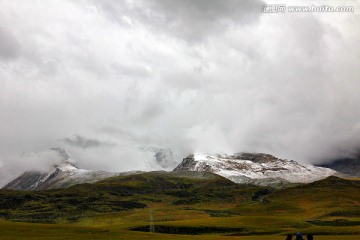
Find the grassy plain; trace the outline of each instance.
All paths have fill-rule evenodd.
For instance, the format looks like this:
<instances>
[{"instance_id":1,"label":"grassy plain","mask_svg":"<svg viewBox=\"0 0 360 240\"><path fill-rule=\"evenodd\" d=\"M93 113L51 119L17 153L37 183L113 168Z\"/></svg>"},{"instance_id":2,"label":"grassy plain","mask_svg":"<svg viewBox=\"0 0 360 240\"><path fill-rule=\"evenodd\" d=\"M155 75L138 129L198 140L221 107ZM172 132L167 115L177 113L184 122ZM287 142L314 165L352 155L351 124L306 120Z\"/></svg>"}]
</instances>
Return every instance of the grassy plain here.
<instances>
[{"instance_id":1,"label":"grassy plain","mask_svg":"<svg viewBox=\"0 0 360 240\"><path fill-rule=\"evenodd\" d=\"M147 173L133 176L111 178L94 184L84 184L65 189L36 192L0 191L0 239L190 239L241 239L248 240L285 239L286 234L300 231L305 234L309 233L314 234L314 239L330 239L351 240L360 239L360 181L346 180L334 177L313 183L280 190L268 189L252 186L240 186L220 177L201 179L174 176L163 173ZM150 208L154 219L155 233L146 232L149 228Z\"/></svg>"}]
</instances>

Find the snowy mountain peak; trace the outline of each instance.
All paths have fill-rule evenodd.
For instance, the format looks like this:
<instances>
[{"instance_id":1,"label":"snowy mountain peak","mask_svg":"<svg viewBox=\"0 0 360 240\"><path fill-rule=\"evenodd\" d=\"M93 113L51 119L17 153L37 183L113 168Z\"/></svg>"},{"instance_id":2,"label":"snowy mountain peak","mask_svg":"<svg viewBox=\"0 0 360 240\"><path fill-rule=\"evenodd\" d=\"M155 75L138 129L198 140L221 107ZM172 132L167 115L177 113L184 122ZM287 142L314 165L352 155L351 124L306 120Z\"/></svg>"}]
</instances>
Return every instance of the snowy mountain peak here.
<instances>
[{"instance_id":1,"label":"snowy mountain peak","mask_svg":"<svg viewBox=\"0 0 360 240\"><path fill-rule=\"evenodd\" d=\"M60 148L52 148L51 151L55 151L61 158L59 163L54 164L52 168L48 171L29 171L25 172L21 175L15 179L4 186L3 189L24 190L35 190L52 189L68 187L75 184L85 183L89 183L97 181L106 178L123 174L121 173L111 173L103 171L99 171L91 170L80 169L74 162L70 161L70 157L64 149Z\"/></svg>"},{"instance_id":2,"label":"snowy mountain peak","mask_svg":"<svg viewBox=\"0 0 360 240\"><path fill-rule=\"evenodd\" d=\"M64 171L78 170L79 169L75 163L69 161L65 161L59 164L54 166L57 169Z\"/></svg>"},{"instance_id":3,"label":"snowy mountain peak","mask_svg":"<svg viewBox=\"0 0 360 240\"><path fill-rule=\"evenodd\" d=\"M327 168L319 167L297 163L297 161L280 159L269 154L257 153L238 153L230 155L222 154L211 155L207 154L192 154L185 158L183 160L173 171L201 171L212 172L227 178L238 183L254 183L260 185L271 185L272 182L279 183L306 183L311 182L325 178L336 173L337 172Z\"/></svg>"},{"instance_id":4,"label":"snowy mountain peak","mask_svg":"<svg viewBox=\"0 0 360 240\"><path fill-rule=\"evenodd\" d=\"M284 161L286 160L279 159L272 155L263 153L247 153L239 152L241 153L227 154L217 154L213 155L205 154L200 154L198 153L189 155L191 156L196 160L204 161L208 160L213 161L219 159L231 159L235 161L238 160L250 161L256 163L267 163L280 161Z\"/></svg>"}]
</instances>

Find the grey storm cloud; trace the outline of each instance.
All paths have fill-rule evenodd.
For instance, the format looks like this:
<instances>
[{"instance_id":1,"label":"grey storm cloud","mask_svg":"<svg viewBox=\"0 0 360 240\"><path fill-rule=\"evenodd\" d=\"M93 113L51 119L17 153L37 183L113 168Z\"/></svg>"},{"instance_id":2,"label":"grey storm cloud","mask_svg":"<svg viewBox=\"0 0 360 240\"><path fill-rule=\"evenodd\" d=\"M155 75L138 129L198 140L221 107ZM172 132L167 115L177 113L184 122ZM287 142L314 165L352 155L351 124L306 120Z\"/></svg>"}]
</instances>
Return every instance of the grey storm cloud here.
<instances>
[{"instance_id":1,"label":"grey storm cloud","mask_svg":"<svg viewBox=\"0 0 360 240\"><path fill-rule=\"evenodd\" d=\"M9 31L5 29L0 27L0 59L2 58L6 60L16 58L18 55L19 49L19 45L16 39Z\"/></svg>"},{"instance_id":2,"label":"grey storm cloud","mask_svg":"<svg viewBox=\"0 0 360 240\"><path fill-rule=\"evenodd\" d=\"M123 25L134 26L143 25L160 34L169 34L178 38L183 39L189 43L197 43L202 41L213 34L217 35L222 33L230 26L234 24L246 24L254 21L259 18L261 13L259 9L263 1L257 0L244 0L240 1L236 0L184 0L180 1L162 0L143 0L136 3L126 4L122 2L112 0L92 1L102 9L109 18Z\"/></svg>"},{"instance_id":3,"label":"grey storm cloud","mask_svg":"<svg viewBox=\"0 0 360 240\"><path fill-rule=\"evenodd\" d=\"M73 146L85 149L89 148L106 147L113 147L117 145L114 143L101 141L96 139L89 139L76 135L75 138L71 139L72 138L67 138L63 139L63 143L64 142L72 146Z\"/></svg>"},{"instance_id":4,"label":"grey storm cloud","mask_svg":"<svg viewBox=\"0 0 360 240\"><path fill-rule=\"evenodd\" d=\"M360 28L360 13L303 13L261 14L261 5L267 1L213 0L157 0L119 1L111 0L55 1L37 0L31 1L1 0L0 8L0 185L13 176L31 168L43 169L51 165L51 157L43 153L54 147L63 147L81 168L115 171L159 169L149 162L149 155L140 150L142 146L151 146L158 149L171 149L172 158L176 163L192 152L225 153L242 151L263 152L302 162L318 163L332 158L353 156L360 150ZM353 1L318 0L316 4L351 4L360 9L359 2ZM315 3L309 0L291 1L291 3L308 5ZM290 1L274 0L270 3L289 4ZM27 153L26 161L21 156L23 151Z\"/></svg>"}]
</instances>

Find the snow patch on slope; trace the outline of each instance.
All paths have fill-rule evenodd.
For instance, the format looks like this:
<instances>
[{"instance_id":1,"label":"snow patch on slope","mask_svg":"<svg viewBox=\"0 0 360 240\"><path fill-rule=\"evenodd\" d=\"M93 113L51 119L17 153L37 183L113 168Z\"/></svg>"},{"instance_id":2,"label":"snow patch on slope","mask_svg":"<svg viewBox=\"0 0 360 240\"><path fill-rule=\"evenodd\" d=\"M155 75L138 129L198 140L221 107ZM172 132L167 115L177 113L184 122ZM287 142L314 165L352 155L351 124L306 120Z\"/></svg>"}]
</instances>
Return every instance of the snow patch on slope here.
<instances>
[{"instance_id":1,"label":"snow patch on slope","mask_svg":"<svg viewBox=\"0 0 360 240\"><path fill-rule=\"evenodd\" d=\"M61 158L60 163L54 165L52 169L48 172L36 171L29 171L24 173L15 179L4 186L3 189L24 190L37 190L52 189L63 188L71 186L76 184L87 183L91 183L110 177L122 175L127 175L131 174L138 173L137 171L126 172L120 173L112 173L103 171L87 170L78 168L75 163L70 160L70 156L66 153L64 149L58 148L54 148L50 150L57 152Z\"/></svg>"},{"instance_id":2,"label":"snow patch on slope","mask_svg":"<svg viewBox=\"0 0 360 240\"><path fill-rule=\"evenodd\" d=\"M176 171L205 171L212 172L227 178L235 182L241 183L262 182L262 186L267 183L263 180L269 179L270 182L276 181L282 181L292 183L307 183L322 179L335 174L336 171L326 168L309 165L301 164L291 160L279 159L271 155L259 153L254 154L250 153L239 153L231 155L221 154L214 155L204 154L194 154L184 159L180 165L173 170Z\"/></svg>"}]
</instances>

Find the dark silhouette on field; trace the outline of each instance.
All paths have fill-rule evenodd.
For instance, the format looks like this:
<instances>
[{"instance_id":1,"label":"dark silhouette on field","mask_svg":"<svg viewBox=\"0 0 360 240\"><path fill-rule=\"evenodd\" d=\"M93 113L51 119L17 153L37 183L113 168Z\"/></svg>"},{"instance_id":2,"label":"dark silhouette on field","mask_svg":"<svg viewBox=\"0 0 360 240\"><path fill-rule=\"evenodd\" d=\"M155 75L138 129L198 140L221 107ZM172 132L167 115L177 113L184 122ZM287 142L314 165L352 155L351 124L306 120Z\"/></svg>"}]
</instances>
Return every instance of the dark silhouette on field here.
<instances>
[{"instance_id":1,"label":"dark silhouette on field","mask_svg":"<svg viewBox=\"0 0 360 240\"><path fill-rule=\"evenodd\" d=\"M301 233L299 231L297 234L296 232L296 236L295 240L304 240Z\"/></svg>"},{"instance_id":2,"label":"dark silhouette on field","mask_svg":"<svg viewBox=\"0 0 360 240\"><path fill-rule=\"evenodd\" d=\"M285 240L292 240L292 235L290 234L288 234Z\"/></svg>"}]
</instances>

